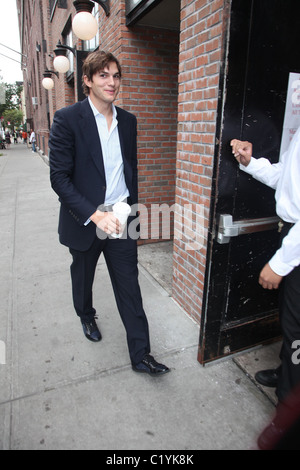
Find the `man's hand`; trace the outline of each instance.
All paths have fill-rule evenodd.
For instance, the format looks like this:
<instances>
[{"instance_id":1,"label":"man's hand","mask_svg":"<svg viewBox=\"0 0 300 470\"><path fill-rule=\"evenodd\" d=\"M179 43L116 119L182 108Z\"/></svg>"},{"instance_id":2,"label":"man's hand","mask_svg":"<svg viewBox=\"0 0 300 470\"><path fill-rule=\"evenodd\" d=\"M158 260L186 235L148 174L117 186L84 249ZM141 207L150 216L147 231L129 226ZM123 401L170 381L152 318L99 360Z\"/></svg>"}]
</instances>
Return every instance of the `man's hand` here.
<instances>
[{"instance_id":1,"label":"man's hand","mask_svg":"<svg viewBox=\"0 0 300 470\"><path fill-rule=\"evenodd\" d=\"M233 139L230 144L232 147L232 152L234 155L237 161L245 167L249 165L252 155L253 146L250 142L237 140L238 139Z\"/></svg>"},{"instance_id":2,"label":"man's hand","mask_svg":"<svg viewBox=\"0 0 300 470\"><path fill-rule=\"evenodd\" d=\"M276 274L271 268L269 264L267 264L263 269L260 274L259 280L259 284L265 289L269 289L270 290L274 289L278 289L281 282L283 278L282 276Z\"/></svg>"},{"instance_id":3,"label":"man's hand","mask_svg":"<svg viewBox=\"0 0 300 470\"><path fill-rule=\"evenodd\" d=\"M121 232L122 228L120 223L118 219L114 216L112 212L102 212L98 210L90 217L90 220L94 222L97 227L103 231L108 234L116 233L118 234Z\"/></svg>"}]
</instances>

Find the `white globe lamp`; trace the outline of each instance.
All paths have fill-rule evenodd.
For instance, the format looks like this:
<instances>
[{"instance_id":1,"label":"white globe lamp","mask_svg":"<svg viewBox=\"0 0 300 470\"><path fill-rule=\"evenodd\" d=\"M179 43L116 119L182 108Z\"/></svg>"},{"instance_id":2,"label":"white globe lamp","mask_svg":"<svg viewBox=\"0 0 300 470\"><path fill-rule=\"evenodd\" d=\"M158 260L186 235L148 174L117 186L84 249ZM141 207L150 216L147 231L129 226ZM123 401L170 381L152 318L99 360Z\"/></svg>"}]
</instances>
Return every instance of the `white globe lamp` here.
<instances>
[{"instance_id":1,"label":"white globe lamp","mask_svg":"<svg viewBox=\"0 0 300 470\"><path fill-rule=\"evenodd\" d=\"M45 77L42 81L42 86L47 90L52 90L54 87L54 81L49 77Z\"/></svg>"},{"instance_id":2,"label":"white globe lamp","mask_svg":"<svg viewBox=\"0 0 300 470\"><path fill-rule=\"evenodd\" d=\"M98 24L96 19L91 13L84 11L80 11L82 12L77 13L74 18L72 24L72 28L74 33L79 39L84 40L89 40L93 39L96 35L98 30Z\"/></svg>"},{"instance_id":3,"label":"white globe lamp","mask_svg":"<svg viewBox=\"0 0 300 470\"><path fill-rule=\"evenodd\" d=\"M66 73L70 68L70 63L68 58L64 55L58 55L54 60L53 64L55 69L56 70L61 73Z\"/></svg>"}]
</instances>

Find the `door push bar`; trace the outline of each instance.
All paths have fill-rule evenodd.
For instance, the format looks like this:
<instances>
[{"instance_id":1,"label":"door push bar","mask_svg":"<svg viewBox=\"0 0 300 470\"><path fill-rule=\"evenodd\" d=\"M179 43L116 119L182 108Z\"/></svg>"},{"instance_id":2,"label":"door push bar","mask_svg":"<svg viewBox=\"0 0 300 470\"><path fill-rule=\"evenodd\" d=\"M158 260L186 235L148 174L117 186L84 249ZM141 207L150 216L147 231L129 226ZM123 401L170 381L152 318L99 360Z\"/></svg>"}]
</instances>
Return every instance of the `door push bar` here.
<instances>
[{"instance_id":1,"label":"door push bar","mask_svg":"<svg viewBox=\"0 0 300 470\"><path fill-rule=\"evenodd\" d=\"M242 220L234 222L232 215L224 214L218 216L218 223L217 242L220 244L229 244L231 237L236 237L241 235L276 229L280 221L279 217L274 217L255 219L250 219Z\"/></svg>"}]
</instances>

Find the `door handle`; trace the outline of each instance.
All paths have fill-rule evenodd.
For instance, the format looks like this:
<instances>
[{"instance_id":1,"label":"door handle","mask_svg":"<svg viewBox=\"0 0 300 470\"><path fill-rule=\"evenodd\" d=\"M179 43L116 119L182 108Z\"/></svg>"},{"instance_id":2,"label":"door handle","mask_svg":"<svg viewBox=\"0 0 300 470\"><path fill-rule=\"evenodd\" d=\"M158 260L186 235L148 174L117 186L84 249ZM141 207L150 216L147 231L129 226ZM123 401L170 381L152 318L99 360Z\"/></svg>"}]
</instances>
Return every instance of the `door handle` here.
<instances>
[{"instance_id":1,"label":"door handle","mask_svg":"<svg viewBox=\"0 0 300 470\"><path fill-rule=\"evenodd\" d=\"M241 235L276 229L280 220L278 216L274 217L254 219L247 219L236 221L234 223L232 215L226 214L222 214L218 216L218 221L217 242L220 244L226 244L230 242L231 237L236 237Z\"/></svg>"}]
</instances>

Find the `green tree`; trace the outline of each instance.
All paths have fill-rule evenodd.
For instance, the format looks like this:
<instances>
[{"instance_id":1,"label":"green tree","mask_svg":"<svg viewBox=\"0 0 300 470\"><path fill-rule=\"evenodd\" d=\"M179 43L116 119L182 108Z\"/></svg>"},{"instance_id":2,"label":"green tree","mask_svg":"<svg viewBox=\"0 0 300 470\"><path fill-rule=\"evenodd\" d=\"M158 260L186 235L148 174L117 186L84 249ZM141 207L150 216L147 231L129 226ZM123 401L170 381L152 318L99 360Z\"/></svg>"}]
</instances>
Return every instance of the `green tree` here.
<instances>
[{"instance_id":1,"label":"green tree","mask_svg":"<svg viewBox=\"0 0 300 470\"><path fill-rule=\"evenodd\" d=\"M18 84L19 83L11 84L3 83L2 88L4 85L5 91L5 103L0 104L0 117L4 116L4 112L7 110L11 110L15 109L18 110L20 109L21 101L21 95L23 88L24 87Z\"/></svg>"},{"instance_id":2,"label":"green tree","mask_svg":"<svg viewBox=\"0 0 300 470\"><path fill-rule=\"evenodd\" d=\"M3 112L4 121L4 127L10 127L12 131L13 130L21 125L23 121L23 113L21 110L17 109L8 109Z\"/></svg>"}]
</instances>

